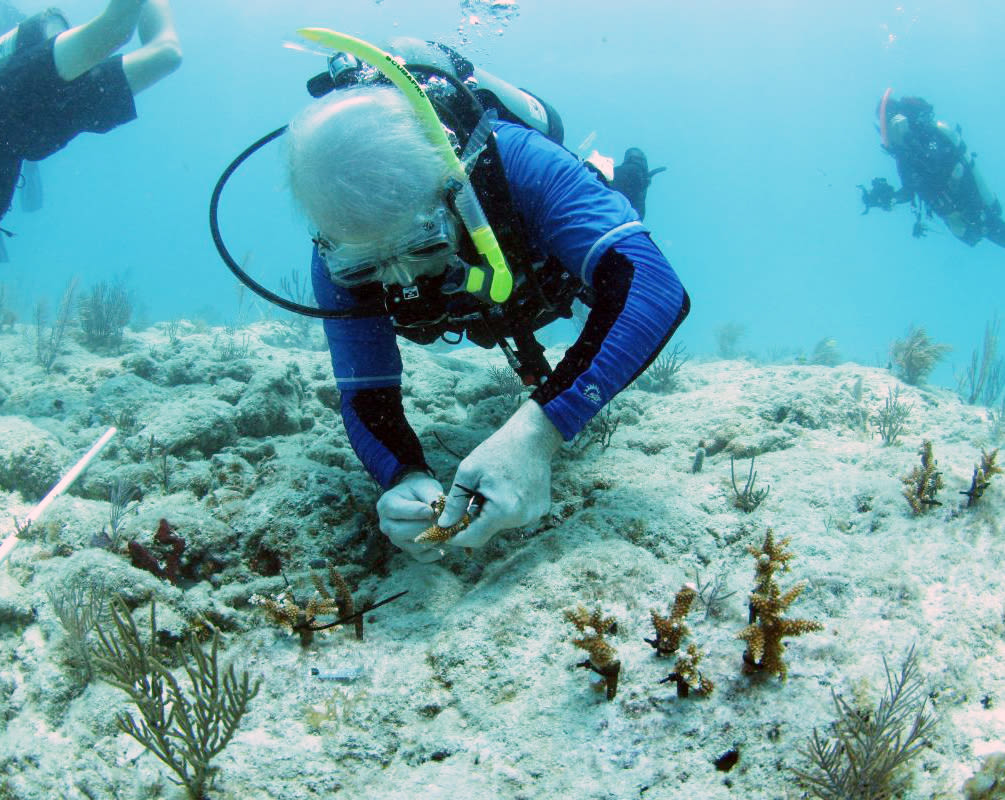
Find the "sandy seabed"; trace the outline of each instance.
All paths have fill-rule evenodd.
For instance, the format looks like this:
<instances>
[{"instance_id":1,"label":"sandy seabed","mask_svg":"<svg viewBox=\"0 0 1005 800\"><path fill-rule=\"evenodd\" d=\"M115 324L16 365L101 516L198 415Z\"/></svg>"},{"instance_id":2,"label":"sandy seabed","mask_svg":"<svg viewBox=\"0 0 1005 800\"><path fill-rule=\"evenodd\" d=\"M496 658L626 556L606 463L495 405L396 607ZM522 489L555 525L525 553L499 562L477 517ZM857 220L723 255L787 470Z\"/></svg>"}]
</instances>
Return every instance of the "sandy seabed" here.
<instances>
[{"instance_id":1,"label":"sandy seabed","mask_svg":"<svg viewBox=\"0 0 1005 800\"><path fill-rule=\"evenodd\" d=\"M1004 476L998 476L972 509L965 505L975 463L1003 442L986 409L965 405L949 390L906 387L883 369L858 366L757 365L744 361L688 361L670 393L628 389L613 402L610 440L567 444L554 461L552 511L536 526L504 533L470 556L452 549L436 564L419 564L390 548L375 526L376 488L347 445L328 359L314 332L267 321L236 332L184 323L128 334L119 353L95 354L70 341L48 374L38 365L29 329L0 333L4 367L0 393L0 533L7 535L58 478L110 424L121 428L104 453L28 532L0 574L0 798L183 798L167 767L116 726L117 715L137 712L123 692L83 673L52 602L71 586L100 587L121 594L142 627L156 601L159 636L175 641L189 632L220 631L222 659L263 682L234 739L217 759L215 798L510 798L774 800L812 796L791 770L809 767L804 751L814 728L825 734L835 716L832 691L866 710L885 692L884 657L895 669L914 645L936 726L924 750L904 769L900 798L955 798L988 753L1005 750ZM491 368L504 369L500 355L479 350L440 352L404 344L406 409L439 479L449 485L457 459L499 426L520 400ZM809 582L787 614L821 622L824 629L787 640L787 679L742 673L754 557L770 527L795 555L780 587ZM250 600L291 591L304 602L330 566L344 576L359 606L407 590L403 597L367 614L362 642L349 625L315 636L306 648ZM696 601L687 620L712 695L680 698L666 678L674 662L655 655L650 609L665 614L686 581L704 586L717 576L732 594L709 611ZM617 619L608 639L622 665L615 699L597 691L564 612L581 604ZM915 517L901 493L924 439L931 441L945 485L930 513ZM163 518L186 543L174 582L131 565L126 543L137 542L166 566L168 553L153 538ZM885 446L872 422L894 389L912 411L897 442ZM771 489L753 512L735 508L730 459L741 491L754 457L755 489ZM111 531L111 490L134 486L136 502ZM739 757L727 772L714 763L731 750ZM692 471L700 440L707 450L701 471Z\"/></svg>"}]
</instances>

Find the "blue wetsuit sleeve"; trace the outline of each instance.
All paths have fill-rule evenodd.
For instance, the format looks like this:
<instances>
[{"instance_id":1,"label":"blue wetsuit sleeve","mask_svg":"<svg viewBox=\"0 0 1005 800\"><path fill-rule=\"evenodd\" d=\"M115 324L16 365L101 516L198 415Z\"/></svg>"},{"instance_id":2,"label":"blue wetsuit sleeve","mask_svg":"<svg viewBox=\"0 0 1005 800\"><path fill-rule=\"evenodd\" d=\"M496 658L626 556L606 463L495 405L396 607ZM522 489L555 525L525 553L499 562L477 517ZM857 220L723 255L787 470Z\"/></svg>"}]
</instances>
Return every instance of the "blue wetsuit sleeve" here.
<instances>
[{"instance_id":1,"label":"blue wetsuit sleeve","mask_svg":"<svg viewBox=\"0 0 1005 800\"><path fill-rule=\"evenodd\" d=\"M531 248L536 255L556 257L569 272L586 285L592 285L593 270L605 251L623 239L647 230L624 195L607 187L572 154L535 131L508 123L499 123L495 129L496 139L515 209L523 223Z\"/></svg>"},{"instance_id":2,"label":"blue wetsuit sleeve","mask_svg":"<svg viewBox=\"0 0 1005 800\"><path fill-rule=\"evenodd\" d=\"M579 433L596 413L652 363L690 310L689 298L675 272L661 252L646 234L637 234L621 241L603 253L594 270L593 285L596 298L581 335L566 353L544 385L531 395L565 439L569 440Z\"/></svg>"},{"instance_id":3,"label":"blue wetsuit sleeve","mask_svg":"<svg viewBox=\"0 0 1005 800\"><path fill-rule=\"evenodd\" d=\"M625 196L605 185L570 153L534 131L507 123L498 123L495 133L515 209L524 225L531 249L536 256L557 258L566 270L593 289L596 299L581 336L567 352L545 384L531 394L566 440L573 438L597 412L652 362L688 312L690 302L674 270L652 241Z\"/></svg>"},{"instance_id":4,"label":"blue wetsuit sleeve","mask_svg":"<svg viewBox=\"0 0 1005 800\"><path fill-rule=\"evenodd\" d=\"M385 314L365 317L325 319L323 325L329 347L334 374L340 393L340 411L351 446L367 470L384 489L388 488L403 474L413 468L428 469L417 436L408 424L403 409L401 393L402 364L391 319ZM319 308L341 311L352 310L362 299L358 293L334 285L327 274L324 263L315 248L311 266L312 284Z\"/></svg>"}]
</instances>

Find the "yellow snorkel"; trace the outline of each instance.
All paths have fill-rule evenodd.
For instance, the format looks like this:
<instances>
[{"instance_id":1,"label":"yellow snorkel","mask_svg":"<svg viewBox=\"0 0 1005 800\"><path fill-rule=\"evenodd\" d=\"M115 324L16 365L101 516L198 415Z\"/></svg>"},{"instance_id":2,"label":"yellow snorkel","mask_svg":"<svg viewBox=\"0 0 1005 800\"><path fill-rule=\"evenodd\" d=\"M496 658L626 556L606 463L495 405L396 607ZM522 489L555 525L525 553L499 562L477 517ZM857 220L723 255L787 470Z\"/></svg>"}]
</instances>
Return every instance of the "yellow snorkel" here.
<instances>
[{"instance_id":1,"label":"yellow snorkel","mask_svg":"<svg viewBox=\"0 0 1005 800\"><path fill-rule=\"evenodd\" d=\"M506 302L513 290L513 278L501 249L472 186L468 175L452 147L428 96L414 77L390 54L373 45L354 37L323 28L303 28L296 31L301 37L336 51L347 52L377 69L399 89L409 101L426 130L431 141L441 154L448 168L450 177L459 187L454 200L455 207L477 250L491 269L491 274L483 267L475 266L469 270L465 289L470 293L497 303Z\"/></svg>"}]
</instances>

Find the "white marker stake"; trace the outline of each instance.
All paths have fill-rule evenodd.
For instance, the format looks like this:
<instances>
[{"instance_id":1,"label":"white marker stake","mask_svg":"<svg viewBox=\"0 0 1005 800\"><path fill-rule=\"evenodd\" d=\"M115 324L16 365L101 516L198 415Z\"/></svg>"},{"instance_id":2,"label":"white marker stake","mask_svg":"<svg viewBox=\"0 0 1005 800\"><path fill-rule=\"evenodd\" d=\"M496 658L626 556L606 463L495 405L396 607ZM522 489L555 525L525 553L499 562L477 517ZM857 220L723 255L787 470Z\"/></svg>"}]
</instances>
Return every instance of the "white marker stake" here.
<instances>
[{"instance_id":1,"label":"white marker stake","mask_svg":"<svg viewBox=\"0 0 1005 800\"><path fill-rule=\"evenodd\" d=\"M110 427L97 441L87 453L76 463L31 511L26 518L22 529L27 529L58 496L69 487L89 463L107 443L118 430L114 427ZM0 546L0 565L20 541L15 533L5 538Z\"/></svg>"}]
</instances>

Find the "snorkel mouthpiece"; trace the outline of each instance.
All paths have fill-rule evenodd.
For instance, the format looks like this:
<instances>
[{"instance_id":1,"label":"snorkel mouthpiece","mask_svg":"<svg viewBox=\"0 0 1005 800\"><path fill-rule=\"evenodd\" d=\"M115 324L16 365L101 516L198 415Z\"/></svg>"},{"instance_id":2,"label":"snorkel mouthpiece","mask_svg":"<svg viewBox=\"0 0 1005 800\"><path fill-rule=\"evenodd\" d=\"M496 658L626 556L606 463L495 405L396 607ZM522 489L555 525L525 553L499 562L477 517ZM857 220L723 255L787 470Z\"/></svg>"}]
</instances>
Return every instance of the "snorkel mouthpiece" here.
<instances>
[{"instance_id":1,"label":"snorkel mouthpiece","mask_svg":"<svg viewBox=\"0 0 1005 800\"><path fill-rule=\"evenodd\" d=\"M488 267L473 267L469 273L466 290L483 299L501 303L508 299L513 290L513 278L493 230L489 224L463 165L453 149L428 96L413 75L390 54L363 40L325 28L303 28L296 31L301 37L329 48L347 52L377 69L401 91L412 106L431 141L441 155L448 169L451 181L456 188L455 207L477 250Z\"/></svg>"}]
</instances>

